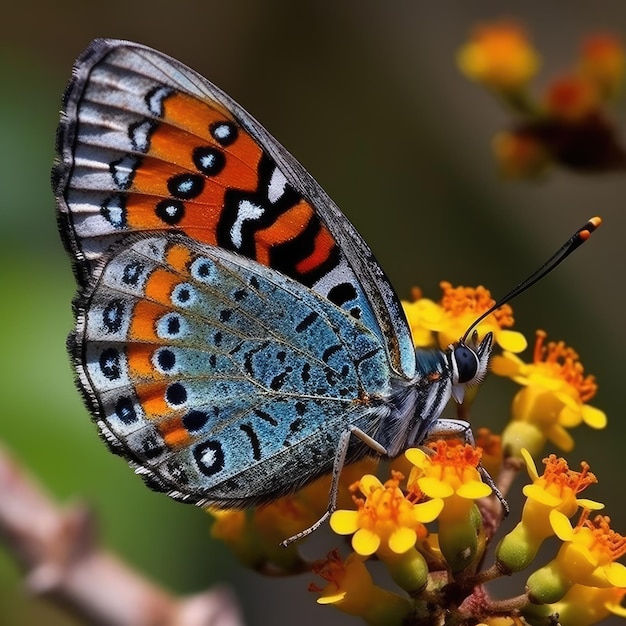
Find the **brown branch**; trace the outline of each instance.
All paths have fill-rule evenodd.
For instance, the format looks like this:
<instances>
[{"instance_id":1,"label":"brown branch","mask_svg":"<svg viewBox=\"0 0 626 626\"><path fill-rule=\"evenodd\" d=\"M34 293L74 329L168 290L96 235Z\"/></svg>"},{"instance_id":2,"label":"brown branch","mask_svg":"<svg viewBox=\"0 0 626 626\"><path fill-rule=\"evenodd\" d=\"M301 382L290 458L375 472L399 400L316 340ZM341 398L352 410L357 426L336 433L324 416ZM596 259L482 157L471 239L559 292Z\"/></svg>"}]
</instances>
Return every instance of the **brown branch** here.
<instances>
[{"instance_id":1,"label":"brown branch","mask_svg":"<svg viewBox=\"0 0 626 626\"><path fill-rule=\"evenodd\" d=\"M113 554L102 549L97 545L94 518L84 506L60 508L4 449L0 446L0 539L26 572L25 585L31 593L43 596L92 624L113 626L242 626L239 610L229 591L220 589L182 598L177 597L144 578Z\"/></svg>"}]
</instances>

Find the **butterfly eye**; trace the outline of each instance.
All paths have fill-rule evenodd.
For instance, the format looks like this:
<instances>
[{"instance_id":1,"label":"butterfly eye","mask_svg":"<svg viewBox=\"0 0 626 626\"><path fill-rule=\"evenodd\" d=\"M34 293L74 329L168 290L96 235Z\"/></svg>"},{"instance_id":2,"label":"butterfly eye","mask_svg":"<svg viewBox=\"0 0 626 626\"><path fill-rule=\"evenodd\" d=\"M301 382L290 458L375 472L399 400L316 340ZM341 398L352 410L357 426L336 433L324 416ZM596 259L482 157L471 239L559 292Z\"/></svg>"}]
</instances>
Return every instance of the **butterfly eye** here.
<instances>
[{"instance_id":1,"label":"butterfly eye","mask_svg":"<svg viewBox=\"0 0 626 626\"><path fill-rule=\"evenodd\" d=\"M454 348L453 357L456 363L458 383L466 383L472 380L476 375L480 365L478 357L474 351L464 345L459 345Z\"/></svg>"}]
</instances>

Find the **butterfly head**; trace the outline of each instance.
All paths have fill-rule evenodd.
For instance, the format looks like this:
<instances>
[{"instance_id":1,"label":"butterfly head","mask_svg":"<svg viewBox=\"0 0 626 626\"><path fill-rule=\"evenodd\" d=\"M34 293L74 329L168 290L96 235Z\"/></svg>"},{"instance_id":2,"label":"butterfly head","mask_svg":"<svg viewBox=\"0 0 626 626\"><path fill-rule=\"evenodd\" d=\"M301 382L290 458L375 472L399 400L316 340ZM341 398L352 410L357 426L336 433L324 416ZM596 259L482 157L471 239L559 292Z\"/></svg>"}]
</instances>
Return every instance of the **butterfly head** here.
<instances>
[{"instance_id":1,"label":"butterfly head","mask_svg":"<svg viewBox=\"0 0 626 626\"><path fill-rule=\"evenodd\" d=\"M463 401L465 388L480 384L484 378L486 374L493 343L493 335L490 331L479 343L477 333L474 332L469 341L462 340L449 346L448 354L452 375L452 395L459 404Z\"/></svg>"}]
</instances>

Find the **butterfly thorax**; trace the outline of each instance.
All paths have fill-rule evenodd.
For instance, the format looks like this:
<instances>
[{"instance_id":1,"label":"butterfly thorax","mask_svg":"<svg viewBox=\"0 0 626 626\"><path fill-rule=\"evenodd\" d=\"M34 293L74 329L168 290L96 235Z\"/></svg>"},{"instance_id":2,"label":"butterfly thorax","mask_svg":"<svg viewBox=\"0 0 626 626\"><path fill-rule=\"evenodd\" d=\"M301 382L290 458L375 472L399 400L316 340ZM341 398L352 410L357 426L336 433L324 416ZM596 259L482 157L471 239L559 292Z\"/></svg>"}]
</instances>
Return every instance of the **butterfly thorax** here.
<instances>
[{"instance_id":1,"label":"butterfly thorax","mask_svg":"<svg viewBox=\"0 0 626 626\"><path fill-rule=\"evenodd\" d=\"M388 415L382 420L376 438L387 450L390 457L395 457L408 447L421 444L429 428L439 417L450 397L452 386L452 378L448 351L417 349L416 354L416 374L412 379L392 379L392 388L388 403L392 408Z\"/></svg>"},{"instance_id":2,"label":"butterfly thorax","mask_svg":"<svg viewBox=\"0 0 626 626\"><path fill-rule=\"evenodd\" d=\"M489 333L479 342L476 334L472 335L471 339L467 344L462 340L453 344L445 351L434 349L416 349L415 354L416 367L413 378L392 378L388 403L391 408L388 414L381 419L378 432L375 437L386 449L390 457L396 456L408 448L422 444L433 430L451 396L459 403L463 402L465 388L480 383L485 376L492 347L493 334Z\"/></svg>"}]
</instances>

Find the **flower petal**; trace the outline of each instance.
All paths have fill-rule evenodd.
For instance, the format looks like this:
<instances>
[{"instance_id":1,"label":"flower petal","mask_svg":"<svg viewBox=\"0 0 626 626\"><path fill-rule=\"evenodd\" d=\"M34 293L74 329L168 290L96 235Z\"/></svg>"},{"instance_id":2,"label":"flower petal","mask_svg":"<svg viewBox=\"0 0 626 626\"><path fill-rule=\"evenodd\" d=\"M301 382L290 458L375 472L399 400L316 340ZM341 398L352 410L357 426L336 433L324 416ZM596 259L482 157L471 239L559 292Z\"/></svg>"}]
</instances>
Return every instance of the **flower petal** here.
<instances>
[{"instance_id":1,"label":"flower petal","mask_svg":"<svg viewBox=\"0 0 626 626\"><path fill-rule=\"evenodd\" d=\"M563 541L571 541L574 534L574 532L569 520L565 514L553 509L549 515L549 520L552 528L557 537Z\"/></svg>"},{"instance_id":2,"label":"flower petal","mask_svg":"<svg viewBox=\"0 0 626 626\"><path fill-rule=\"evenodd\" d=\"M345 597L347 592L345 591L338 591L332 594L326 595L322 595L317 598L317 603L322 605L327 604L336 604L342 601Z\"/></svg>"},{"instance_id":3,"label":"flower petal","mask_svg":"<svg viewBox=\"0 0 626 626\"><path fill-rule=\"evenodd\" d=\"M397 554L402 554L406 552L415 545L417 538L417 533L413 529L406 527L400 527L393 532L389 538L388 543L390 549Z\"/></svg>"},{"instance_id":4,"label":"flower petal","mask_svg":"<svg viewBox=\"0 0 626 626\"><path fill-rule=\"evenodd\" d=\"M598 429L604 429L607 423L607 418L606 414L602 411L594 407L587 405L583 405L582 409L582 413L583 421L588 425L593 428Z\"/></svg>"},{"instance_id":5,"label":"flower petal","mask_svg":"<svg viewBox=\"0 0 626 626\"><path fill-rule=\"evenodd\" d=\"M476 481L472 480L461 485L457 488L456 493L460 497L468 499L477 499L489 496L492 492L492 488L488 485L480 481Z\"/></svg>"},{"instance_id":6,"label":"flower petal","mask_svg":"<svg viewBox=\"0 0 626 626\"><path fill-rule=\"evenodd\" d=\"M358 512L349 510L338 510L333 512L329 522L332 529L335 533L342 535L352 534L358 530Z\"/></svg>"},{"instance_id":7,"label":"flower petal","mask_svg":"<svg viewBox=\"0 0 626 626\"><path fill-rule=\"evenodd\" d=\"M605 505L599 502L587 499L576 499L576 504L580 507L595 511L595 510L599 510L603 509Z\"/></svg>"},{"instance_id":8,"label":"flower petal","mask_svg":"<svg viewBox=\"0 0 626 626\"><path fill-rule=\"evenodd\" d=\"M523 363L518 357L506 351L503 355L497 355L492 358L490 364L490 370L497 375L504 376L511 378L520 375L520 367Z\"/></svg>"},{"instance_id":9,"label":"flower petal","mask_svg":"<svg viewBox=\"0 0 626 626\"><path fill-rule=\"evenodd\" d=\"M416 520L422 523L428 523L435 520L439 516L445 504L441 498L433 498L433 499L414 505L413 509Z\"/></svg>"},{"instance_id":10,"label":"flower petal","mask_svg":"<svg viewBox=\"0 0 626 626\"><path fill-rule=\"evenodd\" d=\"M496 342L502 349L514 353L518 353L524 351L529 344L523 334L517 331L505 330L499 330L496 335Z\"/></svg>"},{"instance_id":11,"label":"flower petal","mask_svg":"<svg viewBox=\"0 0 626 626\"><path fill-rule=\"evenodd\" d=\"M548 439L563 451L570 452L574 447L574 440L570 434L559 424L556 424L547 430L545 434Z\"/></svg>"},{"instance_id":12,"label":"flower petal","mask_svg":"<svg viewBox=\"0 0 626 626\"><path fill-rule=\"evenodd\" d=\"M545 489L538 485L532 484L524 486L522 490L524 495L528 498L550 507L557 507L562 503L562 499L546 491Z\"/></svg>"},{"instance_id":13,"label":"flower petal","mask_svg":"<svg viewBox=\"0 0 626 626\"><path fill-rule=\"evenodd\" d=\"M626 588L626 566L620 563L614 562L603 567L606 576L608 580L613 586L621 588Z\"/></svg>"},{"instance_id":14,"label":"flower petal","mask_svg":"<svg viewBox=\"0 0 626 626\"><path fill-rule=\"evenodd\" d=\"M527 471L530 477L533 482L538 479L539 475L534 460L526 448L521 448L521 454L525 462Z\"/></svg>"},{"instance_id":15,"label":"flower petal","mask_svg":"<svg viewBox=\"0 0 626 626\"><path fill-rule=\"evenodd\" d=\"M383 488L383 485L379 479L375 476L371 474L366 474L359 480L359 489L366 497L370 495L375 490Z\"/></svg>"},{"instance_id":16,"label":"flower petal","mask_svg":"<svg viewBox=\"0 0 626 626\"><path fill-rule=\"evenodd\" d=\"M422 492L432 498L445 498L454 494L454 490L452 486L436 478L426 476L418 479L418 485Z\"/></svg>"},{"instance_id":17,"label":"flower petal","mask_svg":"<svg viewBox=\"0 0 626 626\"><path fill-rule=\"evenodd\" d=\"M375 553L380 545L380 537L375 533L367 529L361 528L353 535L352 542L352 546L356 553L365 556L369 556Z\"/></svg>"},{"instance_id":18,"label":"flower petal","mask_svg":"<svg viewBox=\"0 0 626 626\"><path fill-rule=\"evenodd\" d=\"M582 405L577 404L573 407L567 405L563 407L558 416L558 423L565 428L572 428L577 426L583 421Z\"/></svg>"},{"instance_id":19,"label":"flower petal","mask_svg":"<svg viewBox=\"0 0 626 626\"><path fill-rule=\"evenodd\" d=\"M626 607L621 606L618 601L614 602L607 602L605 606L611 613L620 617L626 618Z\"/></svg>"},{"instance_id":20,"label":"flower petal","mask_svg":"<svg viewBox=\"0 0 626 626\"><path fill-rule=\"evenodd\" d=\"M418 448L410 448L405 451L405 455L408 460L414 465L419 468L423 469L425 465L429 465L429 456L422 450Z\"/></svg>"}]
</instances>

